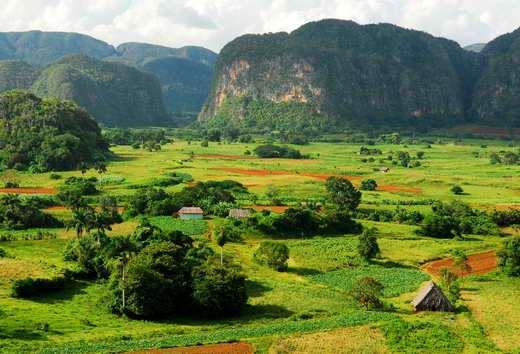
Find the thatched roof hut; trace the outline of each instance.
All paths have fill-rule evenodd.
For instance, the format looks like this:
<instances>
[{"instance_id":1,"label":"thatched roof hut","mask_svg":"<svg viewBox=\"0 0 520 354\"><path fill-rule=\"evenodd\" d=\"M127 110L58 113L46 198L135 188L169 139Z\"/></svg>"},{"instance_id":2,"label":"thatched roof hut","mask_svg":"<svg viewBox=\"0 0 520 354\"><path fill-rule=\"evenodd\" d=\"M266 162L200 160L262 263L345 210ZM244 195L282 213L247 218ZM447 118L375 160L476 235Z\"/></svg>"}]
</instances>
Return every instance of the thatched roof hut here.
<instances>
[{"instance_id":1,"label":"thatched roof hut","mask_svg":"<svg viewBox=\"0 0 520 354\"><path fill-rule=\"evenodd\" d=\"M452 312L455 310L453 306L447 298L442 291L434 282L430 281L426 285L422 287L412 303L414 307L414 311L437 311Z\"/></svg>"}]
</instances>

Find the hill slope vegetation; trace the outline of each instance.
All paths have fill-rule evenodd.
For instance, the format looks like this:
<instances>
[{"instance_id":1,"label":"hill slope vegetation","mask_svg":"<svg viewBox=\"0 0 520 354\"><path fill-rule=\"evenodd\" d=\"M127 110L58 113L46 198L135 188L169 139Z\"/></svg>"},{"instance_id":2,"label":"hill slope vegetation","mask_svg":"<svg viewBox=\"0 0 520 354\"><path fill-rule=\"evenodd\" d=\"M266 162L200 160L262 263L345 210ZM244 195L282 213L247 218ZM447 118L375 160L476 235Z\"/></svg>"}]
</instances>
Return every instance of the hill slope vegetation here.
<instances>
[{"instance_id":1,"label":"hill slope vegetation","mask_svg":"<svg viewBox=\"0 0 520 354\"><path fill-rule=\"evenodd\" d=\"M65 170L94 165L101 163L109 156L108 145L102 137L100 129L95 121L91 119L87 112L71 102L63 101L53 98L41 99L27 92L15 90L0 94L0 166L22 170L29 169L34 172L40 172L52 170Z\"/></svg>"},{"instance_id":2,"label":"hill slope vegetation","mask_svg":"<svg viewBox=\"0 0 520 354\"><path fill-rule=\"evenodd\" d=\"M251 100L263 105L278 105L290 102L306 106L327 118L330 124L360 127L403 126L447 126L469 121L497 125L519 125L515 117L520 114L520 109L512 98L518 94L517 65L520 31L502 37L488 44L481 54L462 49L456 42L388 24L360 25L350 21L324 20L307 24L293 32L261 35L247 35L237 38L224 47L216 64L212 91L198 119L204 122L213 118L221 121L222 109L236 114L226 114L228 122L244 126L251 118ZM270 114L265 114L252 120L261 121ZM248 102L247 106L236 102Z\"/></svg>"},{"instance_id":3,"label":"hill slope vegetation","mask_svg":"<svg viewBox=\"0 0 520 354\"><path fill-rule=\"evenodd\" d=\"M71 55L46 67L31 89L36 94L43 97L51 96L74 101L92 114L98 121L110 126L160 125L168 123L168 117L163 105L160 86L156 78L151 75L121 64L104 62L82 55Z\"/></svg>"}]
</instances>

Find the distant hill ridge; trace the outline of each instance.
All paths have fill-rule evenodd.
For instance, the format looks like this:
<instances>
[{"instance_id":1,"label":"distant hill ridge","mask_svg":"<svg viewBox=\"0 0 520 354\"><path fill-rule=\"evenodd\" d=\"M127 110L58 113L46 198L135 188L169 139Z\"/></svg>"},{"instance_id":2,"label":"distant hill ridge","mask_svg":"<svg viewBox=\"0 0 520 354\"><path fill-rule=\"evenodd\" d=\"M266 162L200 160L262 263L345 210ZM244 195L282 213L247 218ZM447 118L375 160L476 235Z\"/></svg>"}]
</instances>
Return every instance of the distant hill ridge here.
<instances>
[{"instance_id":1,"label":"distant hill ridge","mask_svg":"<svg viewBox=\"0 0 520 354\"><path fill-rule=\"evenodd\" d=\"M228 43L222 50L217 61L210 95L198 119L213 124L278 129L293 126L303 129L299 117L308 117L311 127L342 125L357 127L396 126L436 127L466 122L481 122L498 126L519 126L520 102L520 30L500 37L486 45L480 54L466 50L454 41L389 24L360 25L355 22L331 19L308 23L290 33L275 33L260 35L244 35ZM287 118L300 110L306 114L294 114L292 123L278 117L282 111ZM315 114L323 116L330 123L324 123Z\"/></svg>"},{"instance_id":2,"label":"distant hill ridge","mask_svg":"<svg viewBox=\"0 0 520 354\"><path fill-rule=\"evenodd\" d=\"M173 48L144 43L125 43L116 47L90 36L76 33L30 31L0 33L0 92L15 88L28 89L39 95L55 96L64 99L71 99L88 110L100 122L107 125L129 126L157 124L163 125L173 123L167 112L199 112L208 94L217 54L205 48L192 46ZM134 67L143 73L121 68L121 64ZM106 81L106 77L112 78L113 85ZM88 56L94 60L88 60L80 55Z\"/></svg>"}]
</instances>

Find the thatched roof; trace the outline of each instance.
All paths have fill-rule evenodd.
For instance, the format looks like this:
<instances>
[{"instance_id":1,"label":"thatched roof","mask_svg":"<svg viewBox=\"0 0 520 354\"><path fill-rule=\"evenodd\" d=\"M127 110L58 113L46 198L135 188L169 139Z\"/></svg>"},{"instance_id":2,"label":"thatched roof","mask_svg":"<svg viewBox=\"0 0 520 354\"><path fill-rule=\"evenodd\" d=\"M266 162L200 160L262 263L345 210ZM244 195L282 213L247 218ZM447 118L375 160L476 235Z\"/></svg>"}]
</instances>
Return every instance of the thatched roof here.
<instances>
[{"instance_id":1,"label":"thatched roof","mask_svg":"<svg viewBox=\"0 0 520 354\"><path fill-rule=\"evenodd\" d=\"M432 281L430 281L421 288L419 292L415 298L412 302L415 311L437 311L454 312L454 307L450 302L439 287Z\"/></svg>"},{"instance_id":2,"label":"thatched roof","mask_svg":"<svg viewBox=\"0 0 520 354\"><path fill-rule=\"evenodd\" d=\"M201 208L197 207L182 207L178 212L178 214L203 214L203 210Z\"/></svg>"},{"instance_id":3,"label":"thatched roof","mask_svg":"<svg viewBox=\"0 0 520 354\"><path fill-rule=\"evenodd\" d=\"M240 219L238 218L246 218L250 216L251 212L249 209L230 209L229 213L229 217Z\"/></svg>"}]
</instances>

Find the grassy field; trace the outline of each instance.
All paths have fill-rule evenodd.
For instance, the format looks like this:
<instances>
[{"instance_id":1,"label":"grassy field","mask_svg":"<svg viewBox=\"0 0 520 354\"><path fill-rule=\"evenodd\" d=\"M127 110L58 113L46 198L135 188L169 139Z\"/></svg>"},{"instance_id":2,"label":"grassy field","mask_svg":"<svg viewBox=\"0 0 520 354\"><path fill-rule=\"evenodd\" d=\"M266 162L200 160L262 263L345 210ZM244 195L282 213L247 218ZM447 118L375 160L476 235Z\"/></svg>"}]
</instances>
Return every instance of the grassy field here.
<instances>
[{"instance_id":1,"label":"grassy field","mask_svg":"<svg viewBox=\"0 0 520 354\"><path fill-rule=\"evenodd\" d=\"M284 240L290 250L289 270L279 273L253 263L252 254L262 238L257 235L245 235L243 242L226 245L224 255L241 264L248 277L249 303L241 317L210 321L198 318L178 318L167 321L138 321L112 315L104 307L105 282L76 281L73 287L61 293L32 300L15 299L8 295L13 280L28 277L50 277L60 270L75 266L63 260L62 251L74 233L63 229L49 230L55 236L41 240L27 239L26 234L37 234L38 230L16 231L0 230L0 235L12 235L13 241L0 241L0 248L7 250L8 258L0 258L0 352L116 352L149 348L213 343L240 339L254 344L259 352L280 353L290 352L303 353L309 352L338 353L334 349L341 345L344 353L512 352L520 352L520 309L518 305L520 281L493 273L463 280L463 310L455 314L413 313L409 303L422 283L431 278L420 267L427 261L449 256L454 249L461 249L469 253L498 249L503 241L501 236L470 236L463 240L440 240L415 235L416 226L388 223L363 221L363 225L378 227L381 258L371 265L364 264L356 255L357 239L353 234ZM314 143L296 148L312 157L306 160L258 159L243 153L254 149L255 144L211 144L205 149L200 143L179 141L166 145L157 153L118 146L112 149L119 158L109 164L100 189L106 194L126 196L136 193L136 188L150 183L169 172L188 173L197 181L233 179L242 183L258 196L258 204L269 205L265 192L274 185L283 202L290 205L309 200L321 200L325 194L324 181L328 175L345 175L357 186L363 178L375 178L380 190L363 193L362 207L394 209L392 204L433 199L445 201L459 199L481 209L520 207L520 166L490 165L489 154L494 151L515 149L500 141L468 141L426 145L376 145L386 157L390 151L426 152L421 167L409 169L382 162L362 163L358 144ZM385 300L397 309L392 312L377 312L361 310L348 295L352 282L362 276L373 276L385 284ZM151 223L166 230L179 230L196 237L203 237L219 219L183 221L166 216L150 218ZM79 171L60 173L61 179L51 179L49 174L33 174L9 171L0 176L2 181L16 181L23 187L57 188L67 176L81 176ZM109 235L130 234L140 222L137 217L114 226ZM449 190L455 184L462 186L466 194L455 197ZM403 207L427 213L430 208L426 205ZM68 217L68 210L52 211L60 217ZM390 166L390 173L378 172L381 166ZM165 189L172 191L182 189L182 184ZM95 171L86 174L99 177Z\"/></svg>"}]
</instances>

